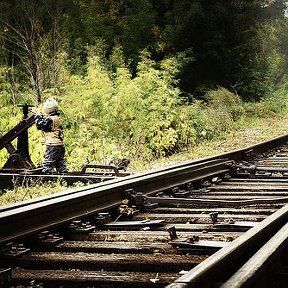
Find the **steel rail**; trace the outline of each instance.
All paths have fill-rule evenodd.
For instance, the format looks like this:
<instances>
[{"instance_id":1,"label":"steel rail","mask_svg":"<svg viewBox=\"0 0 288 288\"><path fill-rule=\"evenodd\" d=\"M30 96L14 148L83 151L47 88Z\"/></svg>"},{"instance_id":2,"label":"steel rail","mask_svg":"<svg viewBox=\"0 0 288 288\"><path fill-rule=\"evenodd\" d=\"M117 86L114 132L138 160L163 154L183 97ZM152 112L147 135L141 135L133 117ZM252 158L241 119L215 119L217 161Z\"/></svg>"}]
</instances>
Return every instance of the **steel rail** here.
<instances>
[{"instance_id":1,"label":"steel rail","mask_svg":"<svg viewBox=\"0 0 288 288\"><path fill-rule=\"evenodd\" d=\"M222 173L229 170L225 169L228 160L218 159L201 163L185 166L175 168L144 175L133 176L109 183L105 182L101 185L97 184L82 188L75 189L72 191L64 193L60 193L56 196L52 197L44 197L40 200L35 200L24 206L19 205L11 206L7 209L3 208L0 212L0 243L2 243L37 232L50 227L65 223L78 218L88 216L112 207L117 207L121 202L122 198L122 194L125 190L133 188L136 191L140 191L146 195L186 183L193 181L193 179L199 179L200 172L208 177L215 174L215 170Z\"/></svg>"},{"instance_id":2,"label":"steel rail","mask_svg":"<svg viewBox=\"0 0 288 288\"><path fill-rule=\"evenodd\" d=\"M218 205L231 206L241 206L245 205L262 204L269 204L284 203L288 202L288 197L267 198L263 198L239 200L230 200L212 199L208 199L188 198L184 198L174 197L176 198L171 197L167 198L163 197L151 197L147 196L143 198L147 203L151 203L166 204L166 205L174 201L177 201L177 204L182 205L180 204L185 204L185 206L194 205L196 204L199 205L220 206Z\"/></svg>"},{"instance_id":3,"label":"steel rail","mask_svg":"<svg viewBox=\"0 0 288 288\"><path fill-rule=\"evenodd\" d=\"M207 177L216 172L209 166L219 163L218 168L212 167L219 171L229 171L227 167L227 159L234 160L245 159L248 155L262 153L277 146L287 143L288 135L284 135L268 141L265 141L256 145L226 153L193 161L189 161L186 163L138 175L133 175L119 179L106 181L100 184L96 184L81 188L69 190L64 193L60 193L34 200L25 202L24 204L9 205L0 209L0 244L22 236L39 231L42 229L63 223L104 210L110 206L114 207L121 202L121 194L124 190L132 188L147 195L150 193L155 192L198 179L201 177L201 173L206 169ZM7 227L13 227L13 229L7 229Z\"/></svg>"},{"instance_id":4,"label":"steel rail","mask_svg":"<svg viewBox=\"0 0 288 288\"><path fill-rule=\"evenodd\" d=\"M193 181L198 180L202 178L202 173L205 173L205 171L209 170L211 175L212 171L211 167L219 168L219 163L221 164L221 168L223 171L223 173L229 171L226 166L227 160L223 159L208 159L201 161L192 161L187 164L183 165L179 165L172 167L155 171L151 171L146 173L138 174L131 175L124 178L116 178L99 183L89 185L84 187L69 189L65 192L57 193L36 198L37 199L28 200L13 204L11 204L0 207L0 213L3 212L30 205L34 205L34 204L49 200L57 199L66 196L72 195L81 192L93 190L93 189L107 186L107 185L119 183L120 186L122 182L135 181L148 178L159 177L165 177L166 173L168 173L167 176L171 175L175 176L180 174L186 170L186 175L189 171L193 171ZM181 183L178 178L178 183L182 184ZM223 162L226 165L222 165Z\"/></svg>"},{"instance_id":5,"label":"steel rail","mask_svg":"<svg viewBox=\"0 0 288 288\"><path fill-rule=\"evenodd\" d=\"M157 202L152 193L162 192L156 195L162 195L166 196L166 191L169 195L169 201L177 202L182 201L182 198L178 198L177 196L183 197L183 195L191 195L190 193L198 192L198 190L194 190L194 187L201 187L202 180L205 187L209 185L210 181L203 181L205 179L210 180L217 176L216 181L211 181L213 183L218 184L218 175L220 180L228 172L233 172L228 164L235 159L247 160L251 155L251 148L244 153L237 154L232 157L230 153L226 153L227 157L223 157L215 156L204 159L191 162L191 161L182 164L156 171L150 172L144 174L128 176L127 178L112 180L103 183L80 188L57 194L52 197L45 197L45 201L42 197L42 200L37 199L25 205L19 204L13 207L7 208L7 207L0 211L0 243L4 244L13 241L18 239L22 241L26 242L30 245L34 240L35 236L39 237L39 235L30 235L37 232L48 232L47 229L60 225L58 228L66 234L67 231L71 232L72 225L63 227L62 224L67 224L74 220L81 218L82 221L85 221L86 216L91 216L98 212L107 212L103 214L108 214L106 209L113 207L119 207L119 205L126 195L131 195L136 198L134 199L129 198L136 207L143 207L146 212L145 208L154 207L158 205L145 205L149 204L149 200L153 199ZM265 244L277 231L276 225L277 226L281 227L281 225L287 222L287 215L286 215L279 218L272 220L273 224L265 225L270 227L264 232L260 229L255 236L248 234L254 240L251 242L240 243L240 248L232 249L232 254L221 258L226 258L223 265L220 259L220 268L208 268L208 272L201 278L199 283L191 283L191 281L182 282L178 282L179 279L185 276L189 276L189 272L175 281L177 281L172 284L181 285L183 284L188 286L178 286L181 287L212 287L215 283L219 284L225 282L234 273L254 254L255 254L258 248L257 244L261 245ZM198 229L198 227L190 222L191 217L197 217L195 223L196 225L198 221L198 217L204 218L203 217L202 215L192 214L192 208L189 215L182 215L182 211L179 206L179 215L175 214L171 215L161 214L162 219L158 219L159 217L156 210L154 210L154 214L151 212L152 222L158 222L165 223L165 227L161 227L162 231L166 230L170 222L176 223L175 227L180 229L181 233L181 228L177 223L188 223L186 219L189 219L189 223L193 226L188 225L185 229L193 231L196 230L198 234L195 237L187 238L187 243L185 238L176 238L175 242L180 247L177 247L181 253L186 251L188 243L189 249L193 243L189 241L197 241L199 233L199 228L203 229L204 225L202 223L202 219ZM186 264L186 268L181 269L187 270L204 260L207 257L201 257L201 259L195 259L191 257ZM145 221L145 227L147 220L147 214L135 216L136 221L131 222L133 228L139 222ZM109 230L113 230L113 225L117 224L121 226L125 222L125 227L130 224L129 221L123 221L123 223L117 222L113 222L106 224ZM234 247L234 242L239 243L238 238L232 242L225 242L226 246L221 251L229 247ZM254 216L250 216L253 220L255 225L247 227L258 227L263 224L255 221ZM98 229L98 225L103 225L101 218L98 224L96 217L94 217L94 223ZM36 258L29 258L27 254L27 264L31 261L38 260L35 253ZM287 200L286 197L279 197L275 200L282 202ZM187 200L198 200L191 197L185 198L183 203L187 204ZM259 218L258 215L256 221L260 221L268 215L261 215ZM136 206L141 202L141 198L148 202L143 204L143 206ZM225 200L238 205L242 205L244 202L241 204L237 201ZM173 263L179 263L175 259L170 258L170 265ZM53 258L53 259L61 262L63 256ZM29 235L34 236L27 239L19 239L20 238ZM21 264L21 256L17 265L24 265L25 267L25 261ZM90 230L85 232L94 232L95 227L93 225ZM180 275L176 275L168 282L170 283ZM139 262L139 257L135 256L135 266L138 260ZM71 268L73 269L78 267L71 263ZM217 223L215 224L214 218L210 215L216 228ZM270 196L267 201L275 201ZM218 202L220 206L225 206L220 199L221 204ZM208 216L208 211L206 211L204 217ZM75 255L71 255L71 259L75 259ZM100 265L108 265L109 261ZM113 212L113 220L115 215L116 209ZM259 212L261 209L261 205L257 208ZM90 238L95 233L89 233ZM92 265L98 265L98 260ZM105 235L102 235L103 239L107 239ZM195 185L189 185L195 181ZM205 219L205 227L207 228L206 221ZM250 204L254 199L250 199ZM267 147L272 145L270 141L270 143ZM170 197L173 194L175 198ZM226 218L230 221L233 221L229 218ZM79 222L77 221L70 224L77 223ZM100 232L97 232L97 238ZM145 235L146 237L150 237L150 235ZM201 188L198 193L202 192ZM140 200L138 204L136 200ZM32 279L36 279L34 275ZM226 216L230 217L228 213ZM172 239L170 232L169 232L171 239ZM240 236L238 232L237 237ZM76 233L72 236L75 237ZM234 240L236 235L233 236ZM186 194L181 192L187 192ZM275 205L278 207L281 205ZM217 214L218 212L212 212ZM217 221L217 215L216 217L216 223ZM236 255L234 252L235 249ZM219 222L219 224L223 224ZM157 261L156 265L158 265ZM32 270L33 266L31 266ZM179 242L184 241L186 242Z\"/></svg>"},{"instance_id":6,"label":"steel rail","mask_svg":"<svg viewBox=\"0 0 288 288\"><path fill-rule=\"evenodd\" d=\"M221 288L230 288L251 287L256 284L255 282L262 278L264 283L266 279L262 276L264 276L268 269L272 261L277 258L286 246L287 249L288 239L288 223L287 223L256 253L233 275L225 283L221 285ZM269 287L269 284L267 282L266 285L262 283L260 287Z\"/></svg>"},{"instance_id":7,"label":"steel rail","mask_svg":"<svg viewBox=\"0 0 288 288\"><path fill-rule=\"evenodd\" d=\"M191 287L195 288L200 287L212 287L216 283L222 283L232 275L250 258L275 234L288 222L288 204L274 213L252 228L225 247L218 251L195 267L172 283L165 287L168 288L184 288ZM226 286L230 288L234 286Z\"/></svg>"},{"instance_id":8,"label":"steel rail","mask_svg":"<svg viewBox=\"0 0 288 288\"><path fill-rule=\"evenodd\" d=\"M98 187L108 185L115 182L120 183L123 181L126 181L131 178L136 179L145 175L153 175L161 172L168 172L171 170L185 168L183 167L209 162L213 160L225 159L234 160L243 160L247 158L247 154L257 154L265 152L269 150L277 147L281 145L287 144L288 140L288 133L283 135L275 138L244 148L221 154L213 156L200 159L194 160L164 168L153 171L153 170L146 173L136 174L130 176L126 176L125 179L119 178L114 179L106 181L103 183L92 184L85 188L85 189L89 190ZM40 197L36 199L25 201L22 203L18 203L4 206L0 207L0 212L6 211L18 207L27 206L25 205L33 204L51 199L55 199L64 195L74 194L75 193L82 192L83 188L78 189L69 189L67 192L59 194L53 194L48 196Z\"/></svg>"}]
</instances>

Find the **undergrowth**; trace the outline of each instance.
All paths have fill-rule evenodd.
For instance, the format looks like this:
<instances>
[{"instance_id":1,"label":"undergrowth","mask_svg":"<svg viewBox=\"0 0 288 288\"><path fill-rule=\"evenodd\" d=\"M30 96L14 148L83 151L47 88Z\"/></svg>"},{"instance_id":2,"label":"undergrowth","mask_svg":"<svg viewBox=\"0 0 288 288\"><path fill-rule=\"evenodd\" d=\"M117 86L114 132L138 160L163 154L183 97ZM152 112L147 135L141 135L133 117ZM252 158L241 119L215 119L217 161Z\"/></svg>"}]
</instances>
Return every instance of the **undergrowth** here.
<instances>
[{"instance_id":1,"label":"undergrowth","mask_svg":"<svg viewBox=\"0 0 288 288\"><path fill-rule=\"evenodd\" d=\"M44 183L39 180L32 180L29 184L21 185L21 183L13 183L13 188L8 189L4 190L0 196L0 206L9 204L19 202L25 201L44 196L49 195L56 193L60 193L67 190L68 187L66 182L60 179L57 181L49 181ZM68 188L72 188L81 187L85 184L78 182L73 185Z\"/></svg>"},{"instance_id":2,"label":"undergrowth","mask_svg":"<svg viewBox=\"0 0 288 288\"><path fill-rule=\"evenodd\" d=\"M218 87L207 92L203 100L197 100L191 95L187 98L182 98L177 79L181 64L188 60L185 53L156 63L147 51L143 51L136 75L132 75L123 60L121 48L116 47L109 60L103 58L103 44L88 50L89 56L87 75L79 76L72 75L63 70L59 80L62 87L53 88L43 91L43 100L49 97L54 97L58 100L64 128L67 163L70 171L79 170L84 164L95 163L108 164L112 158L129 158L131 162L130 169L135 172L148 168L152 163L164 161L178 155L184 155L188 159L193 159L214 154L223 150L217 148L208 148L210 143L224 142L220 146L225 148L225 140L241 131L259 119L264 122L272 118L276 122L287 113L286 85L255 103L244 103L237 94L223 87ZM23 103L34 104L36 97L29 89L11 97L9 85L5 79L5 69L1 69L0 74L0 113L5 116L1 118L0 127L0 133L4 134L19 122L22 116L18 105ZM2 196L1 205L15 201L20 201L37 197L52 191L61 191L59 184L43 185L36 183L30 192L26 192L25 187L17 187L12 191L8 191ZM36 166L41 165L45 148L41 143L40 133L34 126L29 129L29 141L31 157ZM3 166L9 155L3 148L0 152L0 166ZM120 60L114 64L115 59ZM200 152L199 147L204 147ZM12 144L16 146L16 140Z\"/></svg>"}]
</instances>

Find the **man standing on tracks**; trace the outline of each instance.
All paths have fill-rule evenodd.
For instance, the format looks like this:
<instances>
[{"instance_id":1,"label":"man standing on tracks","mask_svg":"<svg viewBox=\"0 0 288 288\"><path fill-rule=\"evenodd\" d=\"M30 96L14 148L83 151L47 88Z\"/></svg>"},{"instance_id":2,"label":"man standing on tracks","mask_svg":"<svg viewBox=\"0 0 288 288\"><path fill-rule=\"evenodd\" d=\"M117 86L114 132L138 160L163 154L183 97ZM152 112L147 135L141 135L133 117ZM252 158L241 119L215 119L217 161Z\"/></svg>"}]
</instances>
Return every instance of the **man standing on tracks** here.
<instances>
[{"instance_id":1,"label":"man standing on tracks","mask_svg":"<svg viewBox=\"0 0 288 288\"><path fill-rule=\"evenodd\" d=\"M51 174L55 167L58 173L63 174L68 172L66 164L66 161L64 157L65 153L63 129L61 123L60 114L58 111L58 102L53 98L48 98L43 105L43 109L44 115L36 113L36 128L42 131L42 143L46 145L46 150L42 167L42 173L47 174Z\"/></svg>"}]
</instances>

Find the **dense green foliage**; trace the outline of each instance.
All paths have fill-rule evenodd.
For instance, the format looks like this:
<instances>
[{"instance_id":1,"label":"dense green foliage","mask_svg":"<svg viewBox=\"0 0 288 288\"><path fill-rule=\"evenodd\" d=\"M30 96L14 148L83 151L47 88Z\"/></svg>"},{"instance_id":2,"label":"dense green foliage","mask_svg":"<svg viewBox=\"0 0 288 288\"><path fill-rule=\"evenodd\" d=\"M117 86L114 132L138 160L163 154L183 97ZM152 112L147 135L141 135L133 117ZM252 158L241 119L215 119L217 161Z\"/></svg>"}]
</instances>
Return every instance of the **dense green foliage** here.
<instances>
[{"instance_id":1,"label":"dense green foliage","mask_svg":"<svg viewBox=\"0 0 288 288\"><path fill-rule=\"evenodd\" d=\"M230 0L224 1L206 0L120 0L58 0L0 0L0 111L1 115L0 132L4 133L22 117L17 105L26 102L41 107L42 100L52 96L59 100L65 130L68 162L72 170L87 162L99 162L106 163L113 157L121 158L146 159L168 155L190 147L205 139L210 139L232 129L237 121L246 114L262 116L267 113L277 113L286 107L288 52L287 18L285 16L286 0ZM41 145L39 132L33 127L30 132L32 159L37 165L41 163L44 151ZM5 151L0 151L0 163L4 162L7 156Z\"/></svg>"},{"instance_id":2,"label":"dense green foliage","mask_svg":"<svg viewBox=\"0 0 288 288\"><path fill-rule=\"evenodd\" d=\"M136 73L142 49L148 49L155 62L174 55L178 52L188 51L194 60L189 62L179 75L181 90L194 94L190 98L201 98L206 91L219 85L235 91L245 100L259 100L276 87L287 73L287 20L285 16L286 0L233 0L221 1L209 0L205 1L199 0L124 0L120 1L110 0L101 1L65 0L58 1L48 0L0 0L1 47L0 64L14 69L9 74L9 80L13 85L13 91L27 86L29 80L40 102L43 89L60 86L59 74L65 65L72 74L85 75L87 71L88 55L87 47L93 46L102 38L107 45L106 57L110 55L115 46L120 45L123 49L125 62L129 64L132 75Z\"/></svg>"}]
</instances>

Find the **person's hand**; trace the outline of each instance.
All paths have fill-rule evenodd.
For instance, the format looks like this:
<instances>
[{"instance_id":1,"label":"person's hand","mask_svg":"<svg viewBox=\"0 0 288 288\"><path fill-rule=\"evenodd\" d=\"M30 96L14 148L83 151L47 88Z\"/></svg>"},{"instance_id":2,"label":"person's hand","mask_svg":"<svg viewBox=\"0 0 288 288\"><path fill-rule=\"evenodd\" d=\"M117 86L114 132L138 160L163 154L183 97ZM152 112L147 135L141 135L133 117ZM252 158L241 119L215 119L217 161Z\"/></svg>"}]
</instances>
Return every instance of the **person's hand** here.
<instances>
[{"instance_id":1,"label":"person's hand","mask_svg":"<svg viewBox=\"0 0 288 288\"><path fill-rule=\"evenodd\" d=\"M40 115L41 114L37 108L38 107L31 107L30 110L31 113L35 115Z\"/></svg>"}]
</instances>

